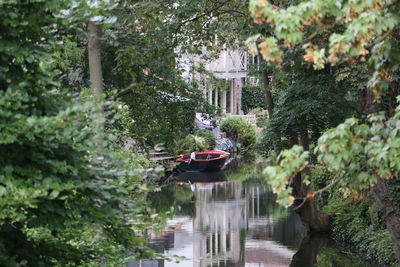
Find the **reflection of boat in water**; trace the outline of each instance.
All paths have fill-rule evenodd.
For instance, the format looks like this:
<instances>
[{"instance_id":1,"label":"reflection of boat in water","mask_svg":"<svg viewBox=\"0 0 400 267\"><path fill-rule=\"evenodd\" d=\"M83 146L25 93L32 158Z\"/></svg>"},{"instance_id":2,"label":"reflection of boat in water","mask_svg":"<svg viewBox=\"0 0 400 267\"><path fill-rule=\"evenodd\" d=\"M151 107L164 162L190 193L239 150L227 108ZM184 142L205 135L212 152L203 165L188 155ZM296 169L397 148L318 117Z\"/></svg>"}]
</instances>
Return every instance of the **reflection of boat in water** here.
<instances>
[{"instance_id":1,"label":"reflection of boat in water","mask_svg":"<svg viewBox=\"0 0 400 267\"><path fill-rule=\"evenodd\" d=\"M183 171L195 171L199 172L210 171L218 171L225 167L226 160L227 160L230 154L228 152L216 150L210 150L212 151L198 152L193 152L190 154L183 155L178 158L176 162L180 163L178 168Z\"/></svg>"},{"instance_id":2,"label":"reflection of boat in water","mask_svg":"<svg viewBox=\"0 0 400 267\"><path fill-rule=\"evenodd\" d=\"M226 182L227 178L224 172L223 171L220 171L216 172L185 172L181 173L176 177L176 181L182 183L209 183L222 182Z\"/></svg>"}]
</instances>

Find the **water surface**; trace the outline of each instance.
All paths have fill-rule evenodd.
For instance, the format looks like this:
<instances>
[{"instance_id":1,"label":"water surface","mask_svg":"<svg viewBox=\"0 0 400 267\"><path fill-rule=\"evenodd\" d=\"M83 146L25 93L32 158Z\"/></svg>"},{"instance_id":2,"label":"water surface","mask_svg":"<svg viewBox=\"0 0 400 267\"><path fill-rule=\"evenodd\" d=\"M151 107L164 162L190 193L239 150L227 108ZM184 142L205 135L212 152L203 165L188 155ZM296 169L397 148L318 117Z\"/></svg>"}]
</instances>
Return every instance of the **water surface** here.
<instances>
[{"instance_id":1,"label":"water surface","mask_svg":"<svg viewBox=\"0 0 400 267\"><path fill-rule=\"evenodd\" d=\"M191 183L174 183L167 186L160 192L152 194L151 200L155 208L162 213L173 208L175 214L173 218L169 220L167 229L151 240L150 246L158 252L169 256L178 255L186 258L179 261L153 260L131 261L127 267L168 266L202 267L211 266L272 266L276 267L283 266L299 267L316 266L369 266L358 259L348 255L338 248L328 235L308 235L299 217L294 212L277 205L273 194L260 175L261 164L252 163L233 166L224 172L214 173L189 173L178 176L179 181L191 181Z\"/></svg>"}]
</instances>

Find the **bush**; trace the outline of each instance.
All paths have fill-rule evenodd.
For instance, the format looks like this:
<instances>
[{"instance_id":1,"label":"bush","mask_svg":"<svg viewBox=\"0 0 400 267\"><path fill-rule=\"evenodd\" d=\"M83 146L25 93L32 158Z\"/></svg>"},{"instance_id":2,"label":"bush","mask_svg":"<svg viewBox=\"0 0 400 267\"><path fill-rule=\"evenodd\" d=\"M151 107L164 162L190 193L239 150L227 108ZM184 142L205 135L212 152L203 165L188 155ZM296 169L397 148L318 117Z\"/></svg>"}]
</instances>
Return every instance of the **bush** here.
<instances>
[{"instance_id":1,"label":"bush","mask_svg":"<svg viewBox=\"0 0 400 267\"><path fill-rule=\"evenodd\" d=\"M221 126L220 125L221 130L227 134L227 137L232 139L239 143L244 147L247 148L254 144L256 140L256 134L255 130L252 125L248 122L241 118L237 118L233 117L232 118L228 118L222 121Z\"/></svg>"},{"instance_id":2,"label":"bush","mask_svg":"<svg viewBox=\"0 0 400 267\"><path fill-rule=\"evenodd\" d=\"M123 149L119 149L115 151L118 156L127 161L127 165L129 168L138 169L143 169L154 168L158 166L158 164L153 161L148 160L143 154L141 154Z\"/></svg>"},{"instance_id":3,"label":"bush","mask_svg":"<svg viewBox=\"0 0 400 267\"><path fill-rule=\"evenodd\" d=\"M186 154L190 153L194 151L206 151L210 149L207 145L206 139L203 137L198 136L190 134L184 138L179 140L176 142L172 152L176 155L181 154Z\"/></svg>"},{"instance_id":4,"label":"bush","mask_svg":"<svg viewBox=\"0 0 400 267\"><path fill-rule=\"evenodd\" d=\"M214 148L216 144L215 137L212 131L204 129L200 129L196 131L195 131L194 135L199 137L203 137L205 140L206 144L209 149L213 149Z\"/></svg>"},{"instance_id":5,"label":"bush","mask_svg":"<svg viewBox=\"0 0 400 267\"><path fill-rule=\"evenodd\" d=\"M246 113L253 109L258 108L262 109L266 108L266 105L264 101L265 95L264 89L260 85L258 86L245 85L242 90L242 108L245 113Z\"/></svg>"},{"instance_id":6,"label":"bush","mask_svg":"<svg viewBox=\"0 0 400 267\"><path fill-rule=\"evenodd\" d=\"M354 252L364 255L367 258L371 259L380 266L391 266L395 261L394 254L390 239L390 236L381 218L378 210L375 204L371 204L368 198L368 192L354 193L346 197L339 190L338 186L336 185L318 195L313 200L324 213L329 214L334 214L332 225L332 236L337 240ZM316 191L330 184L336 175L321 168L313 168L310 179L312 191ZM319 265L323 266L323 262L328 262L332 255L325 259L318 255L321 261ZM347 266L354 266L349 263Z\"/></svg>"},{"instance_id":7,"label":"bush","mask_svg":"<svg viewBox=\"0 0 400 267\"><path fill-rule=\"evenodd\" d=\"M115 147L110 146L115 137L102 128L107 117L107 124L111 124L114 119L112 111L116 109L116 104L98 102L87 90L60 86L58 82L62 77L68 76L68 72L56 68L56 63L68 64L58 56L65 53L65 47L60 44L61 36L72 29L80 31L59 13L61 9L69 9L68 1L51 0L47 1L1 1L0 24L0 38L7 41L0 50L0 166L0 266L122 266L126 264L127 250L135 257L151 257L155 253L142 246L144 242L140 237L144 229L159 224L159 215L150 217L146 195L148 190L141 181L147 172L137 170L129 166L129 161L115 153ZM78 96L75 91L83 91Z\"/></svg>"},{"instance_id":8,"label":"bush","mask_svg":"<svg viewBox=\"0 0 400 267\"><path fill-rule=\"evenodd\" d=\"M331 183L335 176L336 175L325 170L321 168L313 168L310 176L311 188L312 191L316 191L320 189L325 187ZM318 194L314 197L313 200L321 210L327 206L330 200L330 199L339 198L341 197L341 193L338 190L337 186L334 186Z\"/></svg>"},{"instance_id":9,"label":"bush","mask_svg":"<svg viewBox=\"0 0 400 267\"><path fill-rule=\"evenodd\" d=\"M256 119L257 127L262 128L266 127L268 120L268 111L264 109L260 108L254 108L249 111L248 114L252 114L256 115Z\"/></svg>"},{"instance_id":10,"label":"bush","mask_svg":"<svg viewBox=\"0 0 400 267\"><path fill-rule=\"evenodd\" d=\"M376 216L377 210L370 212L373 207L368 205L368 198L357 203L342 203L338 207L341 211L337 213L333 222L333 228L332 230L334 238L338 239L342 242L348 244L352 248L365 255L381 266L392 266L395 262L394 252L392 247L389 233L380 220L376 222ZM372 219L370 214L374 214Z\"/></svg>"}]
</instances>

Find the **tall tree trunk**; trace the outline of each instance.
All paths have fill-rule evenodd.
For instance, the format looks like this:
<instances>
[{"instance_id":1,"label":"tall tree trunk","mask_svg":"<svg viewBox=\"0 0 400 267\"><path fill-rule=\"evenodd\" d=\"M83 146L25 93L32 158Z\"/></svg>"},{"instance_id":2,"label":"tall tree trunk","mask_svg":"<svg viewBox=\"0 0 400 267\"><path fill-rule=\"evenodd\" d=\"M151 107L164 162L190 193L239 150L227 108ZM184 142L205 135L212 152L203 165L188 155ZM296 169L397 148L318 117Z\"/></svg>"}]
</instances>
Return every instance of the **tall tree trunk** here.
<instances>
[{"instance_id":1,"label":"tall tree trunk","mask_svg":"<svg viewBox=\"0 0 400 267\"><path fill-rule=\"evenodd\" d=\"M101 60L101 40L100 40L102 33L102 26L103 25L88 21L88 48L89 66L90 80L92 93L94 97L98 100L100 99L103 92L103 82ZM104 146L103 133L104 129L104 125L99 125L96 141L99 149L101 150ZM101 105L100 113L104 112L103 111L103 107ZM101 116L103 114L98 114Z\"/></svg>"},{"instance_id":2,"label":"tall tree trunk","mask_svg":"<svg viewBox=\"0 0 400 267\"><path fill-rule=\"evenodd\" d=\"M384 222L389 233L392 241L393 247L397 261L400 263L400 207L393 202L392 199L391 193L388 187L388 182L380 178L379 178L376 185L371 189L372 195L380 211L383 222Z\"/></svg>"},{"instance_id":3,"label":"tall tree trunk","mask_svg":"<svg viewBox=\"0 0 400 267\"><path fill-rule=\"evenodd\" d=\"M309 232L329 232L331 229L331 216L321 213L315 203L311 199L307 199L303 205L303 200L295 200L294 207L302 206L295 210L301 219L303 225L307 228ZM301 197L305 197L307 195L301 195Z\"/></svg>"},{"instance_id":4,"label":"tall tree trunk","mask_svg":"<svg viewBox=\"0 0 400 267\"><path fill-rule=\"evenodd\" d=\"M303 223L308 230L312 232L326 232L330 231L331 227L331 216L323 214L319 210L317 206L312 199L306 199L304 203L302 199L306 198L307 194L310 190L310 185L305 185L302 181L302 175L311 175L310 169L306 168L302 173L297 174L293 181L292 187L293 185L294 196L299 199L295 200L294 207L300 207L295 210L299 215ZM304 131L299 134L299 143L303 148L305 150L309 150L309 136L307 131Z\"/></svg>"},{"instance_id":5,"label":"tall tree trunk","mask_svg":"<svg viewBox=\"0 0 400 267\"><path fill-rule=\"evenodd\" d=\"M270 72L264 67L262 71L262 77L264 89L264 98L266 106L267 106L268 116L270 118L272 117L274 108L274 104L272 94L270 88L269 76ZM265 63L265 61L262 56L259 46L259 44L264 40L259 39L256 43L258 51L258 56L260 64L261 63Z\"/></svg>"},{"instance_id":6,"label":"tall tree trunk","mask_svg":"<svg viewBox=\"0 0 400 267\"><path fill-rule=\"evenodd\" d=\"M273 114L274 105L272 95L269 84L269 74L270 74L267 70L263 70L262 72L264 91L265 89L265 102L267 106L267 109L269 118L271 118Z\"/></svg>"},{"instance_id":7,"label":"tall tree trunk","mask_svg":"<svg viewBox=\"0 0 400 267\"><path fill-rule=\"evenodd\" d=\"M94 23L89 21L88 26L88 45L89 65L90 79L91 87L94 97L99 98L103 91L103 82L101 60L101 43L100 39L102 34L102 25Z\"/></svg>"}]
</instances>

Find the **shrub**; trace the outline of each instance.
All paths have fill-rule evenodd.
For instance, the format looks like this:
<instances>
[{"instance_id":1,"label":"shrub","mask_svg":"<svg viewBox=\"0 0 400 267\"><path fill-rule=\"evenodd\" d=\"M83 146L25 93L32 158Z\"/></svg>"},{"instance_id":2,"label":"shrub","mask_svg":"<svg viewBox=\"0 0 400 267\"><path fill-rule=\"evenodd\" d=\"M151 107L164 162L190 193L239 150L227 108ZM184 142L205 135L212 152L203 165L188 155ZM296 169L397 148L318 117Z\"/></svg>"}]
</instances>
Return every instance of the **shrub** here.
<instances>
[{"instance_id":1,"label":"shrub","mask_svg":"<svg viewBox=\"0 0 400 267\"><path fill-rule=\"evenodd\" d=\"M190 153L194 151L204 151L209 150L206 141L207 140L203 137L198 136L190 134L184 138L179 140L176 142L172 152L176 155L181 154L185 154Z\"/></svg>"},{"instance_id":2,"label":"shrub","mask_svg":"<svg viewBox=\"0 0 400 267\"><path fill-rule=\"evenodd\" d=\"M391 245L390 236L381 218L378 210L375 204L371 204L368 198L368 192L354 193L346 197L340 192L337 185L336 185L318 195L314 199L319 208L322 208L324 213L329 214L334 214L332 225L332 236L354 252L359 253L379 264L379 266L392 266L395 260L393 249ZM336 175L321 168L314 168L310 177L312 192L324 187L331 183Z\"/></svg>"},{"instance_id":3,"label":"shrub","mask_svg":"<svg viewBox=\"0 0 400 267\"><path fill-rule=\"evenodd\" d=\"M118 156L127 161L127 164L129 168L138 169L143 169L154 168L158 166L153 160L153 162L148 159L142 154L141 154L123 149L120 149L115 151Z\"/></svg>"},{"instance_id":4,"label":"shrub","mask_svg":"<svg viewBox=\"0 0 400 267\"><path fill-rule=\"evenodd\" d=\"M131 168L126 158L118 156L111 144L116 137L104 130L103 125L113 124L113 111L119 103L99 102L85 89L60 86L59 80L68 77L69 63L60 57L71 51L61 43L62 37L72 29L79 31L78 25L60 15L61 9L69 9L72 1L49 0L45 1L1 1L0 23L2 43L0 51L0 250L0 266L122 266L126 264L127 251L134 257L151 257L155 253L142 246L144 242L140 237L144 229L159 224L159 215L150 217L146 195L149 189L140 182L147 172Z\"/></svg>"},{"instance_id":5,"label":"shrub","mask_svg":"<svg viewBox=\"0 0 400 267\"><path fill-rule=\"evenodd\" d=\"M260 108L254 108L249 111L248 114L252 114L256 115L256 119L257 127L263 128L267 126L266 125L268 121L268 111L264 109Z\"/></svg>"},{"instance_id":6,"label":"shrub","mask_svg":"<svg viewBox=\"0 0 400 267\"><path fill-rule=\"evenodd\" d=\"M222 121L221 126L220 125L221 130L227 134L227 137L234 139L237 142L244 146L243 147L247 148L254 144L256 140L256 134L255 130L250 123L241 118L237 118L233 117L232 118L228 118Z\"/></svg>"},{"instance_id":7,"label":"shrub","mask_svg":"<svg viewBox=\"0 0 400 267\"><path fill-rule=\"evenodd\" d=\"M216 144L215 137L212 131L204 129L200 129L196 131L195 131L194 135L199 137L203 137L205 139L206 145L209 148L207 149L212 149L214 148Z\"/></svg>"},{"instance_id":8,"label":"shrub","mask_svg":"<svg viewBox=\"0 0 400 267\"><path fill-rule=\"evenodd\" d=\"M371 208L368 203L368 198L357 203L343 203L337 206L340 208L340 212L336 213L333 223L333 237L348 245L352 248L370 258L378 264L378 266L392 266L395 262L394 252L391 245L390 236L387 230L381 222L375 222L376 218L370 218ZM371 213L377 213L377 210Z\"/></svg>"},{"instance_id":9,"label":"shrub","mask_svg":"<svg viewBox=\"0 0 400 267\"><path fill-rule=\"evenodd\" d=\"M242 108L245 113L246 113L253 109L258 108L264 109L266 106L264 101L264 97L265 93L263 87L259 85L260 86L257 86L245 85L242 90Z\"/></svg>"}]
</instances>

